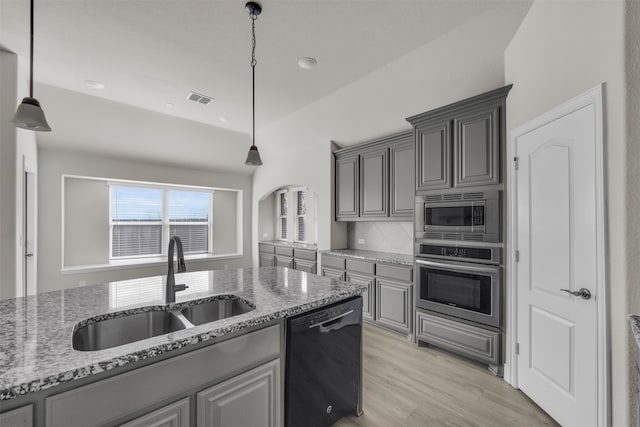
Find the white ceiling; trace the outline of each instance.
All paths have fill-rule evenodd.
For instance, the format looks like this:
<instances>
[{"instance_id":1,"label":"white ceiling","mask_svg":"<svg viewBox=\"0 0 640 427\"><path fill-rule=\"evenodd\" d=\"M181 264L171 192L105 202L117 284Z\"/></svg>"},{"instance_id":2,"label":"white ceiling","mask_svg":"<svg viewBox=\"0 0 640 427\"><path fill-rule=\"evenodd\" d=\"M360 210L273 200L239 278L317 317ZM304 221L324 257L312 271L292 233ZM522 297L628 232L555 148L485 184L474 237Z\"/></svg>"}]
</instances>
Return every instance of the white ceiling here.
<instances>
[{"instance_id":1,"label":"white ceiling","mask_svg":"<svg viewBox=\"0 0 640 427\"><path fill-rule=\"evenodd\" d=\"M56 99L63 97L58 88L104 99L221 128L241 133L248 142L251 125L250 19L241 0L38 0L36 4L35 55L35 79L48 95L45 111L59 120L73 121L73 114L49 113L54 108L64 108ZM345 1L263 0L263 12L257 20L256 127L260 129L325 97L488 12L504 7L514 1L434 0L349 0ZM0 44L24 57L28 55L28 0L0 0ZM54 135L57 129L72 129L67 125L52 121L53 133L39 136L39 141L55 140L63 146L69 135ZM215 97L207 107L184 99L191 90ZM297 67L297 59L310 55L318 60L317 68L305 71ZM104 139L94 143L84 139L84 150L106 151ZM86 79L101 81L107 87L100 91L85 86ZM127 146L123 145L116 154L127 156ZM88 97L76 97L76 103L83 103ZM222 115L230 119L225 124L219 120ZM514 32L510 30L503 36L510 39ZM497 44L496 49L503 49L506 42ZM175 104L171 110L165 106L167 102ZM509 29L514 28L513 23L504 23ZM243 138L233 137L233 145ZM530 2L521 2L523 10ZM432 66L437 67L438 61L435 57ZM481 46L490 51L492 46Z\"/></svg>"}]
</instances>

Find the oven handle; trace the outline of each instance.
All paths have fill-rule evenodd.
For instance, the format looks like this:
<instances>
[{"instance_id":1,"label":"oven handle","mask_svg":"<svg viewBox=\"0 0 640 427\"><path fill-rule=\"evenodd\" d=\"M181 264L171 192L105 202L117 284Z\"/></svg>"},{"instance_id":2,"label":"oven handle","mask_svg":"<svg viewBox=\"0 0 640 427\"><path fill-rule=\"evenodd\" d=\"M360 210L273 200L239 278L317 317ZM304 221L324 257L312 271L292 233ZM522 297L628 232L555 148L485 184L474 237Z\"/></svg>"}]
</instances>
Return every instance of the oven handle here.
<instances>
[{"instance_id":1,"label":"oven handle","mask_svg":"<svg viewBox=\"0 0 640 427\"><path fill-rule=\"evenodd\" d=\"M494 273L497 271L497 267L475 266L466 265L458 264L452 264L430 261L420 259L416 259L415 261L417 265L418 264L434 267L450 270L467 271L471 272L490 273Z\"/></svg>"}]
</instances>

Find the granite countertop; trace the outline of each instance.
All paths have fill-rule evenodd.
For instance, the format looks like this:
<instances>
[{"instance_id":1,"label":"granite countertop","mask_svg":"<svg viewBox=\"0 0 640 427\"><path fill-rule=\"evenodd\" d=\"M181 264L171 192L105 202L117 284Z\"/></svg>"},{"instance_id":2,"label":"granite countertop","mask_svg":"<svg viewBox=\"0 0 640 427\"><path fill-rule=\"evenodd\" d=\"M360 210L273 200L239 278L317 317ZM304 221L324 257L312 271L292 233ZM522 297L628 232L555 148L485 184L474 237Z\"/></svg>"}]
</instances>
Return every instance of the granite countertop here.
<instances>
[{"instance_id":1,"label":"granite countertop","mask_svg":"<svg viewBox=\"0 0 640 427\"><path fill-rule=\"evenodd\" d=\"M351 249L332 249L328 250L321 250L320 253L323 254L348 257L366 260L376 262L383 262L395 264L399 264L413 266L414 262L414 257L411 255L387 252Z\"/></svg>"},{"instance_id":2,"label":"granite countertop","mask_svg":"<svg viewBox=\"0 0 640 427\"><path fill-rule=\"evenodd\" d=\"M316 244L311 244L296 242L291 242L279 240L275 240L271 241L262 241L258 243L263 244L270 244L272 245L281 246L297 248L313 250L314 250L318 249Z\"/></svg>"},{"instance_id":3,"label":"granite countertop","mask_svg":"<svg viewBox=\"0 0 640 427\"><path fill-rule=\"evenodd\" d=\"M0 300L0 401L6 400L149 358L250 327L292 315L360 294L366 289L362 286L281 267L207 271L176 274L176 283L186 283L190 288L176 294L176 303L164 305L164 275L51 292L21 298ZM124 311L133 313L158 309L172 310L195 304L200 301L227 297L235 294L256 306L253 311L202 325L100 351L77 351L72 348L72 336L75 325L88 319L113 317Z\"/></svg>"},{"instance_id":4,"label":"granite countertop","mask_svg":"<svg viewBox=\"0 0 640 427\"><path fill-rule=\"evenodd\" d=\"M630 315L629 317L629 321L633 335L635 339L636 343L636 344L640 349L640 316L634 315Z\"/></svg>"}]
</instances>

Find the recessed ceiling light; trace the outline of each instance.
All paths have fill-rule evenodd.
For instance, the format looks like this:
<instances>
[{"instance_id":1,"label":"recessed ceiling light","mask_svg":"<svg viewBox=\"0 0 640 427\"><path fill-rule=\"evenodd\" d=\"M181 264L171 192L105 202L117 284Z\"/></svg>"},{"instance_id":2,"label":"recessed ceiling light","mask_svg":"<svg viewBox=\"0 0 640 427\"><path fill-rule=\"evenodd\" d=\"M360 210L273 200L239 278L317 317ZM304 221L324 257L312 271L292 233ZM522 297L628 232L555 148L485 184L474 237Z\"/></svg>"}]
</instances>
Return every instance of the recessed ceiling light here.
<instances>
[{"instance_id":1,"label":"recessed ceiling light","mask_svg":"<svg viewBox=\"0 0 640 427\"><path fill-rule=\"evenodd\" d=\"M222 123L226 123L229 122L229 118L224 116L220 116L222 117L219 117L219 121L224 122Z\"/></svg>"},{"instance_id":2,"label":"recessed ceiling light","mask_svg":"<svg viewBox=\"0 0 640 427\"><path fill-rule=\"evenodd\" d=\"M303 57L298 60L298 66L303 69L310 69L314 68L317 64L317 60L311 57Z\"/></svg>"},{"instance_id":3,"label":"recessed ceiling light","mask_svg":"<svg viewBox=\"0 0 640 427\"><path fill-rule=\"evenodd\" d=\"M102 83L97 81L91 80L85 80L86 85L94 89L98 89L100 90L105 88L105 85Z\"/></svg>"},{"instance_id":4,"label":"recessed ceiling light","mask_svg":"<svg viewBox=\"0 0 640 427\"><path fill-rule=\"evenodd\" d=\"M169 102L166 103L166 108L173 108L174 106L174 104Z\"/></svg>"}]
</instances>

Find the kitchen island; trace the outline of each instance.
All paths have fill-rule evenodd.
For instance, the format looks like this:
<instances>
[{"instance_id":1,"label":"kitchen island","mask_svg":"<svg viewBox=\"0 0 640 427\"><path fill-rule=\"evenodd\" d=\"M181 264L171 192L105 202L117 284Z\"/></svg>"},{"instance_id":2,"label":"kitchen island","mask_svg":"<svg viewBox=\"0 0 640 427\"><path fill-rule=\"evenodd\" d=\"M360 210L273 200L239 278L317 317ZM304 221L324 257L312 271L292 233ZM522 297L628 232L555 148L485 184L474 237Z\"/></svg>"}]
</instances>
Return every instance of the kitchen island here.
<instances>
[{"instance_id":1,"label":"kitchen island","mask_svg":"<svg viewBox=\"0 0 640 427\"><path fill-rule=\"evenodd\" d=\"M220 391L215 384L228 384L230 390L239 389L243 380L251 380L250 372L258 370L259 382L276 394L270 398L274 406L267 410L270 425L282 425L281 390L284 353L283 327L285 318L362 294L364 287L337 280L279 267L254 269L223 270L177 274L175 282L188 285L188 291L176 293L176 303L164 305L164 277L160 276L57 291L28 297L0 301L0 414L2 427L9 414L24 414L35 425L121 425L149 425L168 408L181 420L177 425L207 425L206 416L226 416L214 395ZM230 317L107 349L94 351L78 351L72 347L73 330L88 323L118 316L158 310L178 310L207 301L236 296L250 304L253 310ZM209 403L209 410L196 404L196 400ZM95 417L94 423L80 417ZM96 396L108 401L94 401Z\"/></svg>"}]
</instances>

